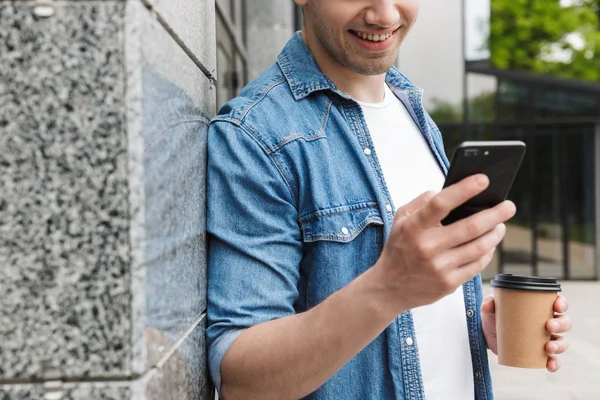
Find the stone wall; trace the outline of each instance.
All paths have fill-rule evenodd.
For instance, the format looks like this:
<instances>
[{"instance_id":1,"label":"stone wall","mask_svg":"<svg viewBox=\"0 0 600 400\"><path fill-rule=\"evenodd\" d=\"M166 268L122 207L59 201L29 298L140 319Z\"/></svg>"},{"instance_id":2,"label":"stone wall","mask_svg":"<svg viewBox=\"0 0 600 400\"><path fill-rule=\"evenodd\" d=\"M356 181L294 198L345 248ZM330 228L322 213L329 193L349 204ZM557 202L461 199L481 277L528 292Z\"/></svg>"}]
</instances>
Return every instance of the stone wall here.
<instances>
[{"instance_id":1,"label":"stone wall","mask_svg":"<svg viewBox=\"0 0 600 400\"><path fill-rule=\"evenodd\" d=\"M213 1L179 0L50 1L52 16L36 16L34 1L1 1L0 6L0 247L0 399L210 399L213 391L207 374L205 340L206 277L204 216L205 202L206 125L215 111L215 10Z\"/></svg>"}]
</instances>

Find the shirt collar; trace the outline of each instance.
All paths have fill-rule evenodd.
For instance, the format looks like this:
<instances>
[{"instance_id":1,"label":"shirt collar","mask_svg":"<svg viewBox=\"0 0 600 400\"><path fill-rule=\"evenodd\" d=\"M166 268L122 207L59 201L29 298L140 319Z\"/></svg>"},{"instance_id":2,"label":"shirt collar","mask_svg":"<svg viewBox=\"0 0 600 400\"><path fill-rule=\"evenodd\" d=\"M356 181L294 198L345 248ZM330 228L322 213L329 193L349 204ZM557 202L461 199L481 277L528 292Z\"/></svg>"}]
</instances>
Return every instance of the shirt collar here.
<instances>
[{"instance_id":1,"label":"shirt collar","mask_svg":"<svg viewBox=\"0 0 600 400\"><path fill-rule=\"evenodd\" d=\"M320 69L310 51L307 47L298 30L287 43L277 58L277 62L283 73L286 79L294 97L297 101L306 97L316 91L325 90L329 90L334 92L345 98L350 99L350 96L337 88L334 84ZM386 83L390 86L392 90L405 91L422 91L414 85L394 66L386 73Z\"/></svg>"}]
</instances>

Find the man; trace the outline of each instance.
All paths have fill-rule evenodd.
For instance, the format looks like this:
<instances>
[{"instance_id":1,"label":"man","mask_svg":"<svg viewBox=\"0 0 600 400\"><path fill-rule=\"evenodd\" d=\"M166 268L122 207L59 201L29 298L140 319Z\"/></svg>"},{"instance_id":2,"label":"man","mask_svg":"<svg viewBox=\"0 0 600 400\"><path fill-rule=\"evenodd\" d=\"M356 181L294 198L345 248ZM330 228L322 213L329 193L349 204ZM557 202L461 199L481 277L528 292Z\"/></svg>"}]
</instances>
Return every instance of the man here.
<instances>
[{"instance_id":1,"label":"man","mask_svg":"<svg viewBox=\"0 0 600 400\"><path fill-rule=\"evenodd\" d=\"M438 129L422 107L421 92L393 67L399 47L417 18L419 0L295 0L304 9L304 30L291 38L273 66L221 109L209 127L208 204L207 230L209 234L208 330L209 362L212 378L224 399L438 399L493 399L485 346L495 351L493 300L482 305L480 272L486 267L505 232L504 222L515 214L515 205L508 201L449 226L439 224L450 210L484 190L488 183L486 176L474 176L440 192L448 165ZM552 333L567 331L571 322L567 316L559 316L547 324ZM564 352L568 344L557 336L546 348L553 354ZM566 300L561 298L554 307L560 314L566 310ZM548 370L559 369L554 355L548 360Z\"/></svg>"}]
</instances>

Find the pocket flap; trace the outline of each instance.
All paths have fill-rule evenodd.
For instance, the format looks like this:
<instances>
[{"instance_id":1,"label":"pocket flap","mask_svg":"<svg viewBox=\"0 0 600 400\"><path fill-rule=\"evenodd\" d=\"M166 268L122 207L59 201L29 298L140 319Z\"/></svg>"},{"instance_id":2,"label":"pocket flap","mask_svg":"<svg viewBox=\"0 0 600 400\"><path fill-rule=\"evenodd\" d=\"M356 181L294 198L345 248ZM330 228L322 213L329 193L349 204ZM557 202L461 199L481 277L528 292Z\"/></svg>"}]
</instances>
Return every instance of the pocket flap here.
<instances>
[{"instance_id":1,"label":"pocket flap","mask_svg":"<svg viewBox=\"0 0 600 400\"><path fill-rule=\"evenodd\" d=\"M324 210L320 210L300 218L300 223L303 235L304 242L325 241L332 241L344 243L352 241L357 236L370 224L379 225L383 225L383 221L377 208L377 204L369 202L354 205L331 208Z\"/></svg>"}]
</instances>

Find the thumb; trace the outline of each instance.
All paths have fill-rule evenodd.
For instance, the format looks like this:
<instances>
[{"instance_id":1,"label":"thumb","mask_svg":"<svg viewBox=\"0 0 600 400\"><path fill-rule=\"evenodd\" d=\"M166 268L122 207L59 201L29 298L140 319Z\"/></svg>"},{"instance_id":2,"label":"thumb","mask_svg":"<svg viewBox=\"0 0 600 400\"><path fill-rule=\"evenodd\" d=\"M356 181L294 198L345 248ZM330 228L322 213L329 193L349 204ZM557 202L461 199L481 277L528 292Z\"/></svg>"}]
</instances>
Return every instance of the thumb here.
<instances>
[{"instance_id":1,"label":"thumb","mask_svg":"<svg viewBox=\"0 0 600 400\"><path fill-rule=\"evenodd\" d=\"M430 201L436 194L435 192L431 191L427 191L422 194L397 210L395 217L395 221L409 216L418 210Z\"/></svg>"},{"instance_id":2,"label":"thumb","mask_svg":"<svg viewBox=\"0 0 600 400\"><path fill-rule=\"evenodd\" d=\"M482 304L481 310L483 314L491 315L491 316L495 315L495 303L494 298L493 296L489 296L485 298L484 297Z\"/></svg>"}]
</instances>

